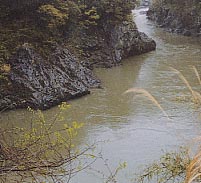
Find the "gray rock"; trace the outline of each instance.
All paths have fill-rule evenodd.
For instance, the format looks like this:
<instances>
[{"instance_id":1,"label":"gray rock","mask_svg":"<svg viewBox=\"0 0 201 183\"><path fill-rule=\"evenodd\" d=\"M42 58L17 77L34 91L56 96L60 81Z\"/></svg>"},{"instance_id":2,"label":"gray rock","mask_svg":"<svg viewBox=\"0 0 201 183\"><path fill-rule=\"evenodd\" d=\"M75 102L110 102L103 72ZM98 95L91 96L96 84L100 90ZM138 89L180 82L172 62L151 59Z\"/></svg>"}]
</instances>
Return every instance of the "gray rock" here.
<instances>
[{"instance_id":1,"label":"gray rock","mask_svg":"<svg viewBox=\"0 0 201 183\"><path fill-rule=\"evenodd\" d=\"M157 4L151 6L148 11L147 14L148 19L149 19L156 22L161 27L166 28L164 29L168 31L171 30L171 32L185 35L186 36L194 36L199 37L201 32L200 27L200 10L196 10L191 8L193 7L189 7L189 10L185 10L182 16L181 17L181 13L178 13L177 10L175 10L174 6L170 6L167 4ZM190 11L190 8L191 9L193 10Z\"/></svg>"},{"instance_id":2,"label":"gray rock","mask_svg":"<svg viewBox=\"0 0 201 183\"><path fill-rule=\"evenodd\" d=\"M188 30L184 30L183 33L184 36L191 36L192 35L190 31Z\"/></svg>"},{"instance_id":3,"label":"gray rock","mask_svg":"<svg viewBox=\"0 0 201 183\"><path fill-rule=\"evenodd\" d=\"M8 62L11 66L11 71L9 77L12 84L12 91L8 91L9 95L1 97L0 100L0 110L8 108L9 109L16 107L16 108L27 107L29 106L35 109L47 109L58 104L63 101L66 101L70 99L84 95L89 94L89 88L94 87L100 87L100 82L93 74L91 70L85 67L78 63L77 59L66 49L60 48L62 47L57 47L50 57L48 61L44 59L31 48L26 46L25 46L18 49L16 53Z\"/></svg>"},{"instance_id":4,"label":"gray rock","mask_svg":"<svg viewBox=\"0 0 201 183\"><path fill-rule=\"evenodd\" d=\"M132 56L137 55L151 51L156 49L156 44L154 40L150 38L145 34L138 31L136 28L135 24L132 22L127 22L127 21L115 27L114 28L111 34L111 46L114 50L114 61L115 59L118 64L122 59Z\"/></svg>"},{"instance_id":5,"label":"gray rock","mask_svg":"<svg viewBox=\"0 0 201 183\"><path fill-rule=\"evenodd\" d=\"M144 53L155 50L156 46L155 41L147 37L144 33L140 33L135 26L134 22L130 21L125 21L120 24L115 26L105 24L105 26L102 30L98 29L99 30L94 30L85 34L91 36L82 36L82 38L81 43L78 43L80 48L85 54L84 56L88 55L87 58L90 62L93 67L111 67L117 65L121 63L122 59L126 58L130 56L138 55Z\"/></svg>"}]
</instances>

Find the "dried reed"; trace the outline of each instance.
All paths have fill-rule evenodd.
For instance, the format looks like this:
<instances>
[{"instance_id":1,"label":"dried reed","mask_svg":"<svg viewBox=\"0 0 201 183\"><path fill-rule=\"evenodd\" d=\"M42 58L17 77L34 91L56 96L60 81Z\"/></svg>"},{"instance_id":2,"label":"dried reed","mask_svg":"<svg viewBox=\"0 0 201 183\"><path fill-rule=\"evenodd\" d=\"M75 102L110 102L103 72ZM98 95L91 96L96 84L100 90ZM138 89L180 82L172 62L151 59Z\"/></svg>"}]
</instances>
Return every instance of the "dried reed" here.
<instances>
[{"instance_id":1,"label":"dried reed","mask_svg":"<svg viewBox=\"0 0 201 183\"><path fill-rule=\"evenodd\" d=\"M178 175L179 176L182 171L185 173L185 183L201 182L201 146L200 148L195 156L187 163L185 163L185 166ZM193 102L197 104L201 104L201 94L193 89L186 78L185 77L181 72L174 68L170 67L171 70L178 75L178 77L182 80L189 90L190 91L193 98ZM133 93L140 94L146 97L154 103L164 114L168 117L167 113L164 110L159 103L149 92L144 89L138 88L131 88L124 92L124 94L131 93ZM193 66L193 69L198 80L200 85L201 85L201 81L200 76L195 66ZM201 137L198 137L196 141L196 142L198 145L201 141ZM144 177L148 176L148 180L149 178L149 173L153 174L153 172L150 172ZM145 179L143 176L143 180Z\"/></svg>"},{"instance_id":2,"label":"dried reed","mask_svg":"<svg viewBox=\"0 0 201 183\"><path fill-rule=\"evenodd\" d=\"M165 116L169 118L168 114L166 113L164 109L163 109L159 103L149 92L144 89L138 88L131 88L127 90L122 94L133 93L140 94L146 97L151 101L162 111Z\"/></svg>"},{"instance_id":3,"label":"dried reed","mask_svg":"<svg viewBox=\"0 0 201 183\"><path fill-rule=\"evenodd\" d=\"M199 149L197 153L190 162L190 163L187 168L186 171L185 183L199 182L201 181L201 149ZM182 81L183 81L190 91L194 100L193 101L197 104L201 104L201 94L198 92L192 89L192 88L187 80L181 72L171 67L169 68L176 73ZM193 66L193 69L198 80L200 85L201 85L201 81L200 76L195 66ZM201 142L200 141L200 138L197 138L197 143Z\"/></svg>"},{"instance_id":4,"label":"dried reed","mask_svg":"<svg viewBox=\"0 0 201 183\"><path fill-rule=\"evenodd\" d=\"M201 104L201 97L200 93L197 93L199 92L193 90L191 86L187 80L181 72L174 68L170 67L171 70L178 75L178 76L184 83L190 91L192 95L194 103L196 103ZM196 75L198 79L199 80L200 80L199 75L197 71L197 69L193 70L197 73Z\"/></svg>"}]
</instances>

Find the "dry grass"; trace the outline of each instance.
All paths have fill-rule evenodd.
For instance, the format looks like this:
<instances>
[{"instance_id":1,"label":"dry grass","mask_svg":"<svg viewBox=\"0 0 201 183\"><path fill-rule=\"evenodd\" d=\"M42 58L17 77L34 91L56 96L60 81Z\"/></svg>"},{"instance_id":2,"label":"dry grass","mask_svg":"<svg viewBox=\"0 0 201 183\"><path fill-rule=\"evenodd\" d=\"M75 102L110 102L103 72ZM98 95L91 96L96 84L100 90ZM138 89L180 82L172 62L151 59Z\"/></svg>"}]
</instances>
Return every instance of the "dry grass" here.
<instances>
[{"instance_id":1,"label":"dry grass","mask_svg":"<svg viewBox=\"0 0 201 183\"><path fill-rule=\"evenodd\" d=\"M185 77L181 72L174 68L170 67L171 70L178 75L178 76L184 83L187 87L191 93L193 98L193 102L197 104L201 104L201 94L194 90L193 89L186 78ZM196 78L197 76L199 83L200 81L200 77L196 68L194 66L193 68L196 74Z\"/></svg>"},{"instance_id":2,"label":"dry grass","mask_svg":"<svg viewBox=\"0 0 201 183\"><path fill-rule=\"evenodd\" d=\"M124 94L131 93L141 94L142 95L146 97L151 101L162 111L165 116L169 118L168 114L165 112L165 111L161 106L157 100L157 99L154 98L153 95L152 95L147 91L145 89L137 88L132 88L128 89L128 90L124 92Z\"/></svg>"},{"instance_id":3,"label":"dry grass","mask_svg":"<svg viewBox=\"0 0 201 183\"><path fill-rule=\"evenodd\" d=\"M200 76L195 66L192 67L198 80L200 85L201 85L201 81Z\"/></svg>"},{"instance_id":4,"label":"dry grass","mask_svg":"<svg viewBox=\"0 0 201 183\"><path fill-rule=\"evenodd\" d=\"M198 146L198 150L191 160L189 154L191 154L187 152L184 157L188 156L189 156L189 159L187 158L190 161L185 162L184 166L183 166L179 168L179 172L176 172L173 177L173 178L181 176L181 174L184 174L184 178L182 175L182 180L183 179L185 183L201 182L201 146L199 145L201 141L201 137L199 137L194 140L194 144ZM167 171L168 172L164 173L164 165L163 163L162 168L158 165L162 165L157 163L157 167L154 164L150 167L154 168L153 170L149 168L147 169L149 171L144 173L146 174L141 175L141 177L142 183L146 178L150 180L155 176L160 176L162 173L162 179L160 179L160 182L168 182L169 178L167 179L163 177L169 175L169 171L170 165L174 165L173 167L174 168L176 167L174 166L178 163L177 160L175 165L173 164L176 162L169 161L171 162L167 162ZM193 102L199 106L201 105L201 94L193 89L189 82L183 74L178 70L174 68L170 67L171 71L173 71L183 82L191 93L193 100ZM146 97L156 105L164 114L164 115L168 117L167 113L164 110L159 103L149 92L144 89L138 88L131 88L124 92L124 94L131 93L141 94L142 95ZM198 71L194 65L193 68L192 66L193 70L194 71L200 85L201 85L201 79L199 74ZM181 158L181 162L182 162L186 159L184 158L183 161ZM162 172L158 171L162 169ZM174 169L173 173L175 173L175 169ZM170 160L172 160L171 158L170 156ZM178 168L177 166L176 171Z\"/></svg>"},{"instance_id":5,"label":"dry grass","mask_svg":"<svg viewBox=\"0 0 201 183\"><path fill-rule=\"evenodd\" d=\"M190 162L186 169L185 179L185 183L200 182L201 180L201 147L199 147L199 149L197 153ZM199 105L200 107L201 101L201 94L193 89L186 78L185 77L181 72L174 68L170 67L171 70L178 75L178 77L182 80L189 90L190 91L193 98L193 101L194 103ZM201 85L201 81L200 76L198 72L198 71L194 65L193 67L192 67L195 73L196 77L198 80L200 85ZM200 143L200 138L196 138L199 139L195 142L198 144Z\"/></svg>"},{"instance_id":6,"label":"dry grass","mask_svg":"<svg viewBox=\"0 0 201 183\"><path fill-rule=\"evenodd\" d=\"M199 151L194 157L191 161L187 168L186 173L186 178L185 182L187 183L191 183L197 180L198 182L198 178L200 181L201 175L201 151Z\"/></svg>"},{"instance_id":7,"label":"dry grass","mask_svg":"<svg viewBox=\"0 0 201 183\"><path fill-rule=\"evenodd\" d=\"M0 67L0 71L8 73L9 71L10 73L11 68L9 64L4 64Z\"/></svg>"}]
</instances>

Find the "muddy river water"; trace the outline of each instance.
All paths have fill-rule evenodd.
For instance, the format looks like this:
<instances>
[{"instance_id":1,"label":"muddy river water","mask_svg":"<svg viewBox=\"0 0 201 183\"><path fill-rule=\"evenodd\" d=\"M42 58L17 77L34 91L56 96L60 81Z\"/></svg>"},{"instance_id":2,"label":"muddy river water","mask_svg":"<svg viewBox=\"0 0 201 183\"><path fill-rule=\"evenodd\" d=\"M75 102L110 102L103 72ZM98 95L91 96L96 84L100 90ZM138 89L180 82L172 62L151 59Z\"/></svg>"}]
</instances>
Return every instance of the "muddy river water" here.
<instances>
[{"instance_id":1,"label":"muddy river water","mask_svg":"<svg viewBox=\"0 0 201 183\"><path fill-rule=\"evenodd\" d=\"M201 87L192 68L194 65L201 74L201 43L196 39L168 33L157 27L146 19L146 14L140 13L142 9L133 11L135 21L139 30L145 33L156 41L157 45L156 51L124 60L122 65L109 69L95 69L97 75L102 81L103 89L98 89L92 90L91 94L76 100L70 101L71 107L66 113L65 117L70 121L74 120L85 123L78 136L79 143L80 147L97 141L101 141L97 146L97 151L100 150L103 156L107 161L112 169L118 166L119 162L127 161L127 169L121 171L117 176L118 182L122 183L131 182L134 177L134 173L139 171L143 165L147 164L160 157L165 151L176 150L182 145L188 145L194 137L201 134L201 119L199 116L199 110L190 100L190 93L188 89L175 73L169 68L172 67L182 72L191 85L195 90L200 91ZM133 87L142 88L147 90L156 98L168 115L169 119L150 101L146 97L137 96L133 93L122 95L126 90ZM72 179L72 183L103 183L103 178L95 173L83 171ZM11 122L15 124L24 125L21 118L28 113L24 110L18 110L16 111L11 111L1 114L1 119L4 123ZM93 166L107 173L104 163L98 160ZM48 117L57 112L57 108L53 108L44 112Z\"/></svg>"}]
</instances>

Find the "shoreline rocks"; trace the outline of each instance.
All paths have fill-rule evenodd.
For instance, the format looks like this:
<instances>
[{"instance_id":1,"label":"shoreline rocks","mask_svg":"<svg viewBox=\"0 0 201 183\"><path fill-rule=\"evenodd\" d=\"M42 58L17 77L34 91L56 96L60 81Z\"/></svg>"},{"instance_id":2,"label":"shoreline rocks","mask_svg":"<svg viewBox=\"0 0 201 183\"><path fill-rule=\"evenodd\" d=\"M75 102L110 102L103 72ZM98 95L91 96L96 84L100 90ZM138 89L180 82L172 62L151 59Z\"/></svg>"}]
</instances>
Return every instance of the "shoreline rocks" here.
<instances>
[{"instance_id":1,"label":"shoreline rocks","mask_svg":"<svg viewBox=\"0 0 201 183\"><path fill-rule=\"evenodd\" d=\"M134 22L129 22L125 21L120 25L116 26L112 31L111 36L111 46L114 50L114 60L118 63L123 59L128 57L137 55L145 53L152 51L156 49L156 44L154 40L150 38L144 33L140 32L136 29L136 24L135 26Z\"/></svg>"},{"instance_id":2,"label":"shoreline rocks","mask_svg":"<svg viewBox=\"0 0 201 183\"><path fill-rule=\"evenodd\" d=\"M96 67L110 67L121 64L122 59L132 56L148 52L156 49L156 42L143 33L138 32L134 23L125 21L118 25L110 27L111 26L107 26L102 30L96 30L90 33L88 29L86 32L81 31L79 36L78 42L73 44L80 50L82 50L82 55L75 58L75 54L71 52L66 48L56 45L53 52L49 55L49 59L45 59L29 46L25 44L17 50L17 51L8 61L11 67L8 77L9 78L10 86L7 90L3 90L3 93L0 93L0 111L17 108L27 108L28 106L35 109L39 109L43 110L48 109L64 101L82 96L90 93L90 88L101 88L101 81L93 74L91 68Z\"/></svg>"},{"instance_id":3,"label":"shoreline rocks","mask_svg":"<svg viewBox=\"0 0 201 183\"><path fill-rule=\"evenodd\" d=\"M26 46L22 46L24 47L19 48L14 56L7 61L11 65L11 70L9 74L9 79L12 85L12 88L6 96L6 94L0 98L0 110L6 109L19 108L25 108L29 106L35 109L47 109L60 103L67 100L85 95L90 93L89 88L96 87L100 87L100 81L92 72L92 71L82 66L74 56L66 49L61 48L57 47L50 57L49 61L45 60L31 48Z\"/></svg>"},{"instance_id":4,"label":"shoreline rocks","mask_svg":"<svg viewBox=\"0 0 201 183\"><path fill-rule=\"evenodd\" d=\"M185 35L183 36L201 37L201 14L199 13L201 10L194 8L195 7L191 4L187 6L178 7L182 5L177 5L177 8L175 8L176 4L175 6L171 4L164 4L160 5L158 4L154 4L156 5L151 5L147 13L147 18L155 22L159 25L159 27L163 28L167 31L170 32Z\"/></svg>"},{"instance_id":5,"label":"shoreline rocks","mask_svg":"<svg viewBox=\"0 0 201 183\"><path fill-rule=\"evenodd\" d=\"M83 31L76 36L82 38L73 44L78 46L78 50L82 50L83 53L82 56L86 60L88 60L92 67L104 67L109 68L121 64L122 60L129 57L145 53L156 49L156 44L154 40L150 38L145 34L138 31L136 26L133 21L125 21L115 26L105 24L103 28L96 29Z\"/></svg>"}]
</instances>

